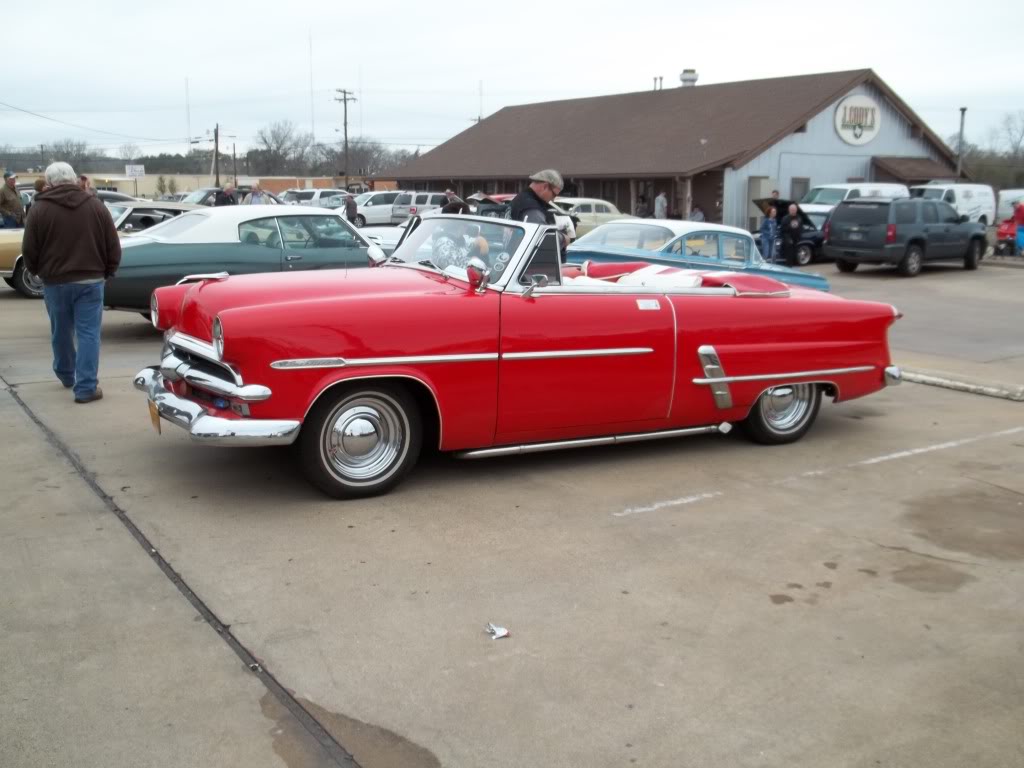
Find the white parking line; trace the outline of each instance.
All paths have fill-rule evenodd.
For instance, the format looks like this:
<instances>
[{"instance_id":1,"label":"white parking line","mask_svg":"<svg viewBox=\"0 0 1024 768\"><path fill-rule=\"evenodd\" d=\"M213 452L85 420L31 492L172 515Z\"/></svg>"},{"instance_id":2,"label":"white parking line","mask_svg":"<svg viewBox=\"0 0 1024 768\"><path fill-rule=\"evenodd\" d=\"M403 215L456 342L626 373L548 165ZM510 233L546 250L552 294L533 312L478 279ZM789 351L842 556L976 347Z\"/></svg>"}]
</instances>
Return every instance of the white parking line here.
<instances>
[{"instance_id":1,"label":"white parking line","mask_svg":"<svg viewBox=\"0 0 1024 768\"><path fill-rule=\"evenodd\" d=\"M892 453L846 464L839 468L846 469L872 465L906 458L936 451L946 450L985 440L1017 434L1024 432L1024 426L985 434ZM653 503L648 506L632 507L611 514L616 517L622 517L651 512L665 508L687 505L724 496L725 491L710 491ZM779 485L796 479L820 476L835 470L812 470L772 481L770 485Z\"/></svg>"}]
</instances>

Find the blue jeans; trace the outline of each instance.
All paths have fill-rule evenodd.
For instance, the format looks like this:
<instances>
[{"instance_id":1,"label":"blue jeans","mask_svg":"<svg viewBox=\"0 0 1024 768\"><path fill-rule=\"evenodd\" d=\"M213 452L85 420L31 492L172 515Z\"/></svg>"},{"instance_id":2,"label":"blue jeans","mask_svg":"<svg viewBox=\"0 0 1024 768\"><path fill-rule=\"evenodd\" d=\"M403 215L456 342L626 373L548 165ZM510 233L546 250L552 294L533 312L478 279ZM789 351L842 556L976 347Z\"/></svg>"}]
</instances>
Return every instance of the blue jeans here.
<instances>
[{"instance_id":1,"label":"blue jeans","mask_svg":"<svg viewBox=\"0 0 1024 768\"><path fill-rule=\"evenodd\" d=\"M103 306L104 282L90 284L66 284L44 285L44 299L51 326L51 340L54 358L53 369L59 380L67 387L73 386L76 398L91 395L97 387L100 344L100 334Z\"/></svg>"},{"instance_id":2,"label":"blue jeans","mask_svg":"<svg viewBox=\"0 0 1024 768\"><path fill-rule=\"evenodd\" d=\"M17 222L15 218L10 216L4 215L2 218L2 228L18 228Z\"/></svg>"}]
</instances>

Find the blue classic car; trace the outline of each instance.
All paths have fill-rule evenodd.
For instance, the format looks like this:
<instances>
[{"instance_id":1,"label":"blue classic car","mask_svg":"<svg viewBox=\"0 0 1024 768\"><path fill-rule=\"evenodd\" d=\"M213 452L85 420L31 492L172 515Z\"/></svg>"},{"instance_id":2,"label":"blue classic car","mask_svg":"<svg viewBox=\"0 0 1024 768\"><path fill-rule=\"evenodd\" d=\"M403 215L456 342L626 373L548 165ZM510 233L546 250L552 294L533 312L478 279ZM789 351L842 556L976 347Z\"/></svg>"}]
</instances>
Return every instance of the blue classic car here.
<instances>
[{"instance_id":1,"label":"blue classic car","mask_svg":"<svg viewBox=\"0 0 1024 768\"><path fill-rule=\"evenodd\" d=\"M602 224L571 244L567 250L567 259L570 263L597 262L617 262L630 259L695 269L720 269L765 275L788 284L825 291L830 291L828 280L819 275L765 262L758 251L750 233L742 229L707 223L675 220L631 219Z\"/></svg>"}]
</instances>

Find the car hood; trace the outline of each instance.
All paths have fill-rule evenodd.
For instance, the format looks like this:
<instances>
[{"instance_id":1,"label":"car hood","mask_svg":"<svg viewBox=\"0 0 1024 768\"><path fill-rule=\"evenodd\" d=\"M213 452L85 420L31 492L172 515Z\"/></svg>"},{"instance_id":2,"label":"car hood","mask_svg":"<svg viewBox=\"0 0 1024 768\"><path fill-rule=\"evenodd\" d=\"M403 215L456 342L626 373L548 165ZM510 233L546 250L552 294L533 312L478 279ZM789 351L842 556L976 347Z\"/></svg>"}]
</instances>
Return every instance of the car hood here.
<instances>
[{"instance_id":1,"label":"car hood","mask_svg":"<svg viewBox=\"0 0 1024 768\"><path fill-rule=\"evenodd\" d=\"M467 289L467 283L434 272L410 267L385 266L377 268L344 270L340 269L233 276L223 279L210 279L198 282L189 289L183 298L177 328L190 335L207 341L211 339L212 323L217 314L225 310L248 307L266 307L292 304L297 306L326 301L330 302L374 298L390 298L400 301L403 296L430 293L464 293Z\"/></svg>"}]
</instances>

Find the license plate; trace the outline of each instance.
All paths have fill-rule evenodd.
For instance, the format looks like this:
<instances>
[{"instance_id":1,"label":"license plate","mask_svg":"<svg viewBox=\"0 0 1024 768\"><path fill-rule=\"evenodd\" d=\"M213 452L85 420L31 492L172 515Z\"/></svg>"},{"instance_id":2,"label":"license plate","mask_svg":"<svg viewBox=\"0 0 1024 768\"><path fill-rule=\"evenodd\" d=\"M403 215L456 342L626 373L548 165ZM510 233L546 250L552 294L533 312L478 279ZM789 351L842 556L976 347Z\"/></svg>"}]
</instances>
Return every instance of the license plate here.
<instances>
[{"instance_id":1,"label":"license plate","mask_svg":"<svg viewBox=\"0 0 1024 768\"><path fill-rule=\"evenodd\" d=\"M148 403L151 422L156 432L159 434L161 433L161 427L159 411L155 403L150 400Z\"/></svg>"},{"instance_id":2,"label":"license plate","mask_svg":"<svg viewBox=\"0 0 1024 768\"><path fill-rule=\"evenodd\" d=\"M852 232L848 234L848 239L853 240L863 240L863 234L856 232Z\"/></svg>"}]
</instances>

